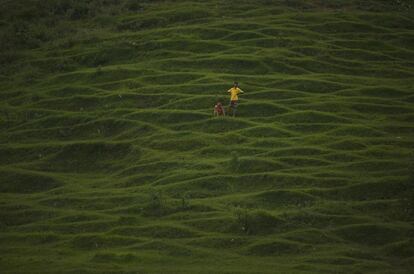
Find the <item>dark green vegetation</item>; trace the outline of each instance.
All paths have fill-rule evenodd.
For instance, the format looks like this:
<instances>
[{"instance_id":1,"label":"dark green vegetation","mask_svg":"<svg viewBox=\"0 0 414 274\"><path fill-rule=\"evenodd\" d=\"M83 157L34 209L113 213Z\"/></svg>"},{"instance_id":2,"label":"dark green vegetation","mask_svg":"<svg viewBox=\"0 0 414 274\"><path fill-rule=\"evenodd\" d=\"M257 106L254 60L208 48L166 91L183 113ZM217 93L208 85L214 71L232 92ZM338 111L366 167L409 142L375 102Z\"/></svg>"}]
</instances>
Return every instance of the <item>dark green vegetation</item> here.
<instances>
[{"instance_id":1,"label":"dark green vegetation","mask_svg":"<svg viewBox=\"0 0 414 274\"><path fill-rule=\"evenodd\" d=\"M1 0L0 109L0 272L77 273L89 272L196 273L414 273L413 164L414 140L414 14L411 1L316 1L127 1L9 1ZM238 80L246 94L242 97L238 117L212 118L212 108L217 99L227 103L226 91L234 80Z\"/></svg>"}]
</instances>

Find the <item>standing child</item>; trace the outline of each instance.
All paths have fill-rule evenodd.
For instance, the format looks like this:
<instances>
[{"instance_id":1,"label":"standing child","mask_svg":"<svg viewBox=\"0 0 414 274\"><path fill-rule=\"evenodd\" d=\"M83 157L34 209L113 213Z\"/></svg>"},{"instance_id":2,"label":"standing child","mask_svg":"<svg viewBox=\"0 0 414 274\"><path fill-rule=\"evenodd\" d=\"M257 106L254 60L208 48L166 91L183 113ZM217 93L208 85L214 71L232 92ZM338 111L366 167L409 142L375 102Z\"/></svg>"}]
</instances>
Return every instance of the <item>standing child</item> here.
<instances>
[{"instance_id":1,"label":"standing child","mask_svg":"<svg viewBox=\"0 0 414 274\"><path fill-rule=\"evenodd\" d=\"M238 103L238 94L245 93L239 87L238 82L234 82L233 87L228 90L228 91L230 94L230 98L229 111L231 108L233 117L235 117Z\"/></svg>"},{"instance_id":2,"label":"standing child","mask_svg":"<svg viewBox=\"0 0 414 274\"><path fill-rule=\"evenodd\" d=\"M217 103L214 107L214 113L213 111L214 116L225 116L225 111L223 105L222 106L221 102L217 102Z\"/></svg>"}]
</instances>

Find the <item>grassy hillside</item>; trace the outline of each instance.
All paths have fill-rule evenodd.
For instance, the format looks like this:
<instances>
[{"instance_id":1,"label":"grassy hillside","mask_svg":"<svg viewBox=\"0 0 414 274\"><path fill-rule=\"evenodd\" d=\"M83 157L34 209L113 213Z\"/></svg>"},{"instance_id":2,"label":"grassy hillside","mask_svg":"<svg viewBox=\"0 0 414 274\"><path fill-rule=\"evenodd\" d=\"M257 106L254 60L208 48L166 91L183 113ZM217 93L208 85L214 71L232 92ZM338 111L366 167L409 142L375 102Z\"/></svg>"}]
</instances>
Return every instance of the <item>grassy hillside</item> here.
<instances>
[{"instance_id":1,"label":"grassy hillside","mask_svg":"<svg viewBox=\"0 0 414 274\"><path fill-rule=\"evenodd\" d=\"M414 1L357 0L191 1L52 0L44 1L0 0L0 273L399 273L414 273ZM237 117L212 117L212 109L217 100L228 103L227 90L236 79L246 93L241 96Z\"/></svg>"}]
</instances>

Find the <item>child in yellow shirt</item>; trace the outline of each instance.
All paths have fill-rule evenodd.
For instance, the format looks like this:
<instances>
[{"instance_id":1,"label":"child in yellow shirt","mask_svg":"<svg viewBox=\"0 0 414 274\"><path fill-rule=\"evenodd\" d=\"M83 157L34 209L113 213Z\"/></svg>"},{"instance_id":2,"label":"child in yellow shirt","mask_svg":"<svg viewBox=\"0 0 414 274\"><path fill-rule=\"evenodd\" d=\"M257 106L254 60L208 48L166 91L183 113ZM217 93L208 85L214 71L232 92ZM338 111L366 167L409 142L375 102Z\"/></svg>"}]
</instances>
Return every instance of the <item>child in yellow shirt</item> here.
<instances>
[{"instance_id":1,"label":"child in yellow shirt","mask_svg":"<svg viewBox=\"0 0 414 274\"><path fill-rule=\"evenodd\" d=\"M233 87L228 90L228 91L230 94L230 98L229 111L231 108L233 117L235 116L237 108L238 102L238 94L240 94L245 93L239 87L238 82L234 82Z\"/></svg>"}]
</instances>

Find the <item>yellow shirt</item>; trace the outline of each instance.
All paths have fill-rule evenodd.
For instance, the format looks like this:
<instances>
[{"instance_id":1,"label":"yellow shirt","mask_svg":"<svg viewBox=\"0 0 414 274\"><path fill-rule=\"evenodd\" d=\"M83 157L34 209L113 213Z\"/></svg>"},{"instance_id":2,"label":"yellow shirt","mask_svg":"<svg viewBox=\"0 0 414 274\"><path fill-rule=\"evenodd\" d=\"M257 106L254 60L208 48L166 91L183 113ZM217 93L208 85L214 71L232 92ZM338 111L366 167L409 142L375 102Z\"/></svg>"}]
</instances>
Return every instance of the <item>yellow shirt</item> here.
<instances>
[{"instance_id":1,"label":"yellow shirt","mask_svg":"<svg viewBox=\"0 0 414 274\"><path fill-rule=\"evenodd\" d=\"M243 93L243 92L240 88L236 87L233 87L227 91L232 94L231 95L230 101L234 101L238 100L238 94Z\"/></svg>"}]
</instances>

